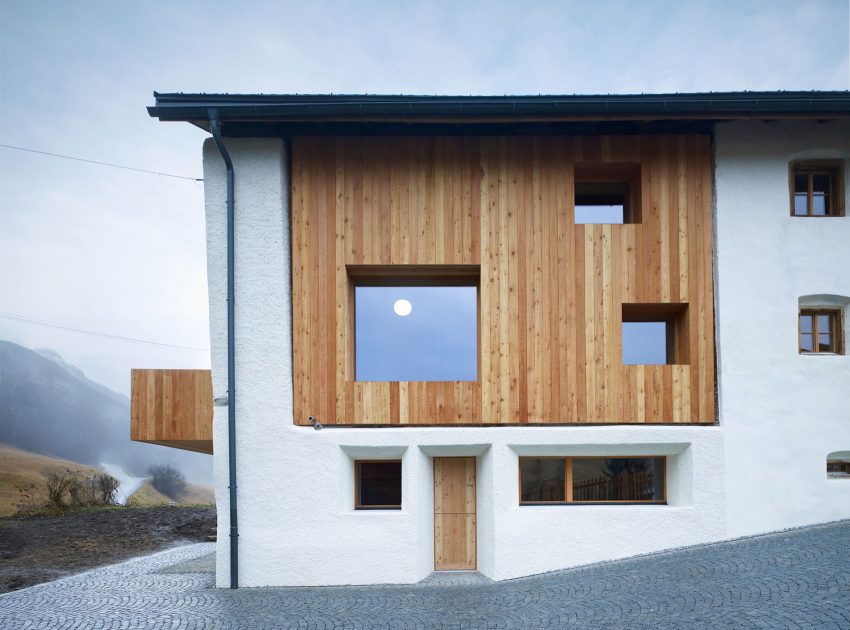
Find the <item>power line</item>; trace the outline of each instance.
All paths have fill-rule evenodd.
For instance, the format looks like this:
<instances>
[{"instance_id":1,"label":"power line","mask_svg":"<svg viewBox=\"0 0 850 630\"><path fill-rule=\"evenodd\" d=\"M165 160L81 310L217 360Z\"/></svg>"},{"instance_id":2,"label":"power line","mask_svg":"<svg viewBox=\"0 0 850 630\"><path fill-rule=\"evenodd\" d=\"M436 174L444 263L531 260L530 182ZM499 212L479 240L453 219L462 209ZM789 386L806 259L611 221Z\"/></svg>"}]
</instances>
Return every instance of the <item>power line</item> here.
<instances>
[{"instance_id":1,"label":"power line","mask_svg":"<svg viewBox=\"0 0 850 630\"><path fill-rule=\"evenodd\" d=\"M62 324L29 318L9 313L0 312L0 317L21 321L29 323L97 336L130 343L137 343L163 347L196 351L203 352L208 352L210 348L204 348L185 346L165 343L130 337L116 335L95 331L73 327Z\"/></svg>"},{"instance_id":2,"label":"power line","mask_svg":"<svg viewBox=\"0 0 850 630\"><path fill-rule=\"evenodd\" d=\"M203 178L197 178L160 172L111 163L87 159L71 156L53 153L27 148L3 144L0 144L0 147L10 149L34 153L54 157L89 163L105 166L145 173L187 180L195 182L202 182Z\"/></svg>"}]
</instances>

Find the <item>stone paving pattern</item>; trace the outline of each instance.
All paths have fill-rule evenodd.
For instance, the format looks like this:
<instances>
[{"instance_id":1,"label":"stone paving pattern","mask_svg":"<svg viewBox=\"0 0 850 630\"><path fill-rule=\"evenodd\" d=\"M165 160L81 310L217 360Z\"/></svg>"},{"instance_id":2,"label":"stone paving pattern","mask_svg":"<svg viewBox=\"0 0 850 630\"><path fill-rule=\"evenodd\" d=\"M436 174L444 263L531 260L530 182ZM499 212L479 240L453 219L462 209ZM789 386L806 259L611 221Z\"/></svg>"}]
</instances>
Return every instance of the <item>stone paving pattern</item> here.
<instances>
[{"instance_id":1,"label":"stone paving pattern","mask_svg":"<svg viewBox=\"0 0 850 630\"><path fill-rule=\"evenodd\" d=\"M850 520L837 523L675 551L502 582L448 585L423 581L420 585L359 587L214 589L209 560L214 545L202 543L183 547L0 596L0 628L99 628L108 629L153 628L573 628L807 628L850 629Z\"/></svg>"}]
</instances>

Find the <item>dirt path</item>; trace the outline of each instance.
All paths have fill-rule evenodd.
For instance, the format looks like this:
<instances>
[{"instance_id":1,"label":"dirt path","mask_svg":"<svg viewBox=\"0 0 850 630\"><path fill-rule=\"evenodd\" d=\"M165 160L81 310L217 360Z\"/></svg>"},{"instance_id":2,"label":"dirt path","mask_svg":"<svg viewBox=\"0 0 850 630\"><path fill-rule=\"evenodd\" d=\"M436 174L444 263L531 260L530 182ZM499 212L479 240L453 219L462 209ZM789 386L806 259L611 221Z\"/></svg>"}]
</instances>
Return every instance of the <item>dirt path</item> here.
<instances>
[{"instance_id":1,"label":"dirt path","mask_svg":"<svg viewBox=\"0 0 850 630\"><path fill-rule=\"evenodd\" d=\"M11 591L97 567L118 562L181 544L204 541L214 530L216 519L215 508L153 507L149 508L124 508L70 513L60 516L42 516L22 518L0 518L0 593Z\"/></svg>"}]
</instances>

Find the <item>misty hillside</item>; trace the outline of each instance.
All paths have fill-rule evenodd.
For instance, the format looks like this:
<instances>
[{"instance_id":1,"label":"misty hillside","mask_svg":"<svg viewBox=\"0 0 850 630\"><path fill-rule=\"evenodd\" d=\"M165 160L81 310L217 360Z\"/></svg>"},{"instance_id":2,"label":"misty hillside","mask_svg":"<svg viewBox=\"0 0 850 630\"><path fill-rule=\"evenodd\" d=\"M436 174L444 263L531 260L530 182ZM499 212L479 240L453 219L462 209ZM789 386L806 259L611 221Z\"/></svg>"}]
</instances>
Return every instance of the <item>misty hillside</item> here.
<instances>
[{"instance_id":1,"label":"misty hillside","mask_svg":"<svg viewBox=\"0 0 850 630\"><path fill-rule=\"evenodd\" d=\"M0 441L34 452L92 465L108 462L122 466L129 472L142 476L151 464L172 463L182 470L189 478L204 482L211 479L211 457L204 455L185 452L160 446L131 442L129 438L130 405L128 398L88 379L81 370L67 363L57 353L47 350L34 351L0 339Z\"/></svg>"}]
</instances>

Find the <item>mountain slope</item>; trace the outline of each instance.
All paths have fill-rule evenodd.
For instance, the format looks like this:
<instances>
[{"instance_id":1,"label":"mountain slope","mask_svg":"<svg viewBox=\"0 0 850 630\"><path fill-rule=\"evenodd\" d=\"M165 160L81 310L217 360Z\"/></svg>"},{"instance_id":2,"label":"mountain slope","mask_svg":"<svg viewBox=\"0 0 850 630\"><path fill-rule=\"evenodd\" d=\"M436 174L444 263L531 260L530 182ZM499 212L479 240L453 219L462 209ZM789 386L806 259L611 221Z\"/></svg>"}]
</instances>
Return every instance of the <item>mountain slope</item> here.
<instances>
[{"instance_id":1,"label":"mountain slope","mask_svg":"<svg viewBox=\"0 0 850 630\"><path fill-rule=\"evenodd\" d=\"M161 446L138 443L130 440L130 404L127 398L87 378L84 373L51 350L34 351L10 342L0 340L0 441L33 452L74 461L97 467L103 462L118 465L134 476L145 476L148 467L154 464L173 464L191 480L205 482L211 480L211 458L206 455L185 452Z\"/></svg>"}]
</instances>

